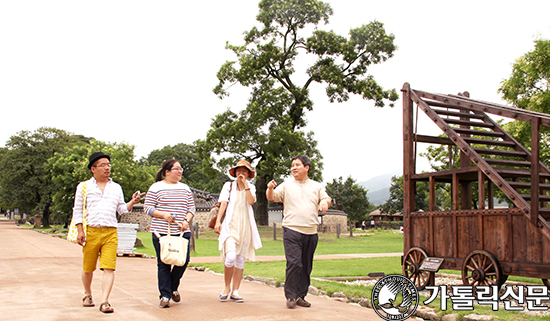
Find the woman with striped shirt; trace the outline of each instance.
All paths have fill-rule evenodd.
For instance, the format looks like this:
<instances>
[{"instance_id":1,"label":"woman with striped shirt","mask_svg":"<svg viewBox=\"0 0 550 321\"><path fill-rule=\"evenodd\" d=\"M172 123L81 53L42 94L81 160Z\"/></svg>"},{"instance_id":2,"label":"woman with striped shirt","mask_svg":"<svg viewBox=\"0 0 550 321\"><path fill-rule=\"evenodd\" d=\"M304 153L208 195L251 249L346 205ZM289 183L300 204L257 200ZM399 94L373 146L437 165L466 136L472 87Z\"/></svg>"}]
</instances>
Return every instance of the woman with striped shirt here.
<instances>
[{"instance_id":1,"label":"woman with striped shirt","mask_svg":"<svg viewBox=\"0 0 550 321\"><path fill-rule=\"evenodd\" d=\"M190 189L187 185L180 182L182 176L183 170L179 162L174 159L170 159L165 161L156 176L156 182L149 189L145 197L144 208L145 212L152 216L152 220L150 230L152 233L152 239L157 255L158 279L158 286L160 293L160 307L167 308L170 306L170 299L178 303L181 299L178 289L180 282L189 261L189 247L187 253L187 257L185 265L180 267L168 265L162 262L160 258L160 249L159 236L172 235L177 235L184 231L183 237L189 240L191 236L191 232L189 228L189 221L195 216L195 206L192 193Z\"/></svg>"}]
</instances>

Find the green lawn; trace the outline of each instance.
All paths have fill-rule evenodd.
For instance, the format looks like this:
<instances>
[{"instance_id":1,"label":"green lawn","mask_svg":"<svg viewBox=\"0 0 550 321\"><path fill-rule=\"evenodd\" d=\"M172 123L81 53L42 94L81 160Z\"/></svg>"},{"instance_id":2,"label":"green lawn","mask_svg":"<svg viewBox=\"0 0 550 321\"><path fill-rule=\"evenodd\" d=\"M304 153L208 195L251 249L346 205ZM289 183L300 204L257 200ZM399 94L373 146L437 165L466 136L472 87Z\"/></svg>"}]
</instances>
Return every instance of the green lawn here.
<instances>
[{"instance_id":1,"label":"green lawn","mask_svg":"<svg viewBox=\"0 0 550 321\"><path fill-rule=\"evenodd\" d=\"M319 241L316 252L317 255L328 254L380 253L395 252L403 252L403 235L399 234L394 231L380 231L370 235L357 235L350 238L348 234L341 234L339 239L332 233L323 233L319 234ZM273 231L272 227L260 227L259 229L263 247L255 252L257 256L275 256L284 255L284 249L282 239L282 229L277 229L277 233L276 240L273 240ZM200 234L195 240L195 252L190 253L192 257L219 256L217 234L210 230ZM144 247L140 247L135 251L152 256L155 256L151 238L151 233L147 232L138 232L138 236L144 244Z\"/></svg>"}]
</instances>

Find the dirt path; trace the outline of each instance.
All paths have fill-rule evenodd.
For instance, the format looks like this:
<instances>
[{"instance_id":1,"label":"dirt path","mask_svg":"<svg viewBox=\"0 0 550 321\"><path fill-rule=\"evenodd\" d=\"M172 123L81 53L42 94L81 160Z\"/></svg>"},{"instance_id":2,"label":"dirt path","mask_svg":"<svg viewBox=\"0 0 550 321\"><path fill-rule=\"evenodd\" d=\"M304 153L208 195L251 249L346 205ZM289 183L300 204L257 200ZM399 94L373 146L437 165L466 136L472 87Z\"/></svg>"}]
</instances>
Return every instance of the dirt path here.
<instances>
[{"instance_id":1,"label":"dirt path","mask_svg":"<svg viewBox=\"0 0 550 321\"><path fill-rule=\"evenodd\" d=\"M373 310L339 302L324 297L310 296L306 297L312 304L312 308L298 308L291 310L286 308L283 290L254 282L243 281L240 293L245 299L245 303L219 302L218 298L223 282L223 276L189 269L185 272L180 289L182 296L182 302L173 304L169 309L158 308L158 295L156 275L156 260L133 257L118 257L116 278L110 301L116 311L111 315L104 315L98 311L98 306L94 308L82 308L83 291L80 278L81 268L81 248L62 239L15 226L13 221L0 220L0 320L7 320L133 320L237 320L241 321L286 320L382 320ZM102 272L96 271L93 286L96 305L100 304ZM194 262L198 262L198 258L193 258Z\"/></svg>"}]
</instances>

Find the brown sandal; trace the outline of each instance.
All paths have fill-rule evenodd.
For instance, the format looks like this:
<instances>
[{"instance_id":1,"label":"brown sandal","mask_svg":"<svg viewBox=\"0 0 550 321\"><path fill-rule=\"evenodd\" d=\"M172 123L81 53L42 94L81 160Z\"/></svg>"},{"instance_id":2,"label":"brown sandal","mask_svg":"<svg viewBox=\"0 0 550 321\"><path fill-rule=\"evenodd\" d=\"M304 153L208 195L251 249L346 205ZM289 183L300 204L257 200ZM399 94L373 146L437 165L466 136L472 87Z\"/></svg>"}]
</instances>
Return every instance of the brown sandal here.
<instances>
[{"instance_id":1,"label":"brown sandal","mask_svg":"<svg viewBox=\"0 0 550 321\"><path fill-rule=\"evenodd\" d=\"M101 304L99 310L104 313L113 313L114 311L114 310L109 303L110 302L104 302L102 303Z\"/></svg>"},{"instance_id":2,"label":"brown sandal","mask_svg":"<svg viewBox=\"0 0 550 321\"><path fill-rule=\"evenodd\" d=\"M83 301L83 306L86 307L93 307L96 305L93 302L92 297L91 295L87 295L82 299Z\"/></svg>"}]
</instances>

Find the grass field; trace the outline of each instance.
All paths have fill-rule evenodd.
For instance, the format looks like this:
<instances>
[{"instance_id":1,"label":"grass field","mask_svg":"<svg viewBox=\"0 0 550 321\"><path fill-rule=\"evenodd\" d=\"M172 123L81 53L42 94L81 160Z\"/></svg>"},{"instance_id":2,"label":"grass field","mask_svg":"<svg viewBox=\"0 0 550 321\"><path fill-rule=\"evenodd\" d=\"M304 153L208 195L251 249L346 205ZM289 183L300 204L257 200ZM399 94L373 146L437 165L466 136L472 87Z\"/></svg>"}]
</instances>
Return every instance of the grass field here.
<instances>
[{"instance_id":1,"label":"grass field","mask_svg":"<svg viewBox=\"0 0 550 321\"><path fill-rule=\"evenodd\" d=\"M380 253L397 252L403 252L403 236L395 231L381 231L374 233L365 233L350 238L348 234L341 234L339 239L332 233L323 233L319 234L319 241L316 253L317 255L328 254ZM260 227L259 229L262 242L262 248L256 251L256 255L261 256L275 256L284 255L284 249L282 239L282 229L277 229L277 233L276 240L273 240L273 229L270 227ZM195 238L195 244L196 252L192 252L192 257L219 256L217 234L210 230L200 234L198 238ZM138 248L137 251L144 254L155 256L154 250L152 246L151 233L145 232L139 232L138 236L144 244L144 248Z\"/></svg>"}]
</instances>

